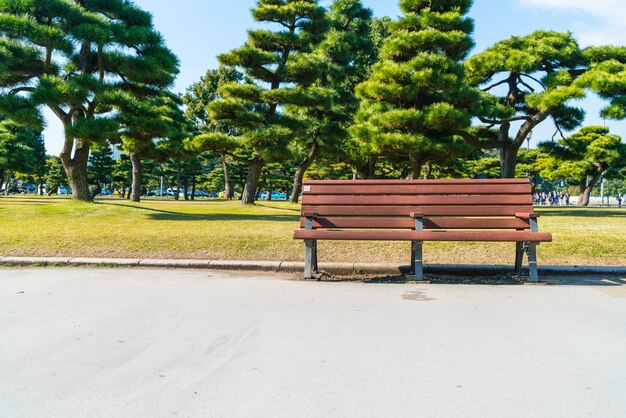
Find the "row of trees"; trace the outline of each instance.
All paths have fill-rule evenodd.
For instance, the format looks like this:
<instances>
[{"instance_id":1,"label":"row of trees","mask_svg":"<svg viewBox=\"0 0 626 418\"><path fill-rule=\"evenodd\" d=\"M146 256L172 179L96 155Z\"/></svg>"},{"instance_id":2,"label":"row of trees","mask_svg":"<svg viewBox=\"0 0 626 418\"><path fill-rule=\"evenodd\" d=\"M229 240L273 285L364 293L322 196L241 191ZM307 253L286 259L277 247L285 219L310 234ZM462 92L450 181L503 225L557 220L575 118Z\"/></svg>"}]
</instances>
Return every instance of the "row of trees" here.
<instances>
[{"instance_id":1,"label":"row of trees","mask_svg":"<svg viewBox=\"0 0 626 418\"><path fill-rule=\"evenodd\" d=\"M260 0L252 15L259 23L272 24L273 30L252 30L245 45L219 57L222 68L208 73L185 97L200 133L194 140L195 149L220 153L225 168L229 159L246 162L250 171L243 198L244 204L252 201L262 167L270 162L296 163L291 201L297 201L303 176L315 159L350 165L353 178L396 177L413 178L460 175L459 166L477 152L497 150L500 177L515 177L521 148L536 127L552 119L562 144L542 145L542 149L550 149L554 157L587 160L582 151L560 152L573 142L562 133L580 127L586 112L573 104L591 92L607 100L602 116L621 120L626 114L626 48L606 46L582 49L570 33L541 31L499 42L471 58L473 23L467 16L472 2L468 0L439 2L407 0L400 2L403 15L396 21L377 19L357 0L336 0L325 14L315 1L280 2ZM621 155L609 164L602 163L594 170L577 161L578 170L543 168L544 176L580 179L582 170L591 176L585 194L597 183L599 169L617 175L624 155L619 139L598 128L589 128L571 138L586 137L592 132L607 140L595 141L591 148L600 147L605 155ZM596 151L595 160L602 159Z\"/></svg>"},{"instance_id":2,"label":"row of trees","mask_svg":"<svg viewBox=\"0 0 626 418\"><path fill-rule=\"evenodd\" d=\"M0 3L0 110L12 138L18 137L17 126L32 130L36 138L43 122L39 110L46 105L65 125L65 145L60 157L75 199L92 200L87 172L90 151L115 144L127 154L132 167L132 199L139 201L144 164L173 165L177 187L182 190L187 177L194 184L211 174L232 198L236 184L243 178L242 203L253 203L261 186L266 189L281 187L297 202L303 177L404 178L475 176L481 174L509 177L530 174L549 178L569 178L588 194L602 176L623 177L625 153L621 140L601 127L589 127L567 138L563 133L581 127L586 112L573 104L592 92L607 101L602 116L619 120L626 117L626 48L609 46L581 48L570 33L541 31L495 43L491 48L472 56L474 23L468 16L472 0L400 0L402 15L396 20L375 18L360 0L336 0L326 9L315 0L259 0L251 13L262 29L250 30L244 45L218 57L221 67L209 71L180 98L168 91L178 70L178 61L154 29L150 15L127 0L96 2L53 0L43 3L20 0ZM542 144L529 159L519 151L534 128L552 119L558 140Z\"/></svg>"},{"instance_id":3,"label":"row of trees","mask_svg":"<svg viewBox=\"0 0 626 418\"><path fill-rule=\"evenodd\" d=\"M606 194L626 193L624 172L626 147L618 136L611 135L606 127L584 127L572 136L554 142L550 141L543 143L536 149L520 149L515 176L531 178L534 191L562 190L580 196L577 204L588 205L593 190L598 190L600 179L610 180L611 189ZM115 160L109 147L92 149L87 170L92 196L96 195L105 187L128 199L162 188L176 188L185 199L192 199L198 188L214 193L226 190L243 190L247 176L247 165L242 162L234 161L224 166L224 156L217 154L206 153L199 156L185 157L181 160L163 159L164 153L155 152L152 157L142 157L141 186L132 185L137 178L136 167L127 153ZM17 128L13 124L5 123L0 138L4 145L0 160L0 184L12 177L38 186L31 191L44 192L43 183L48 194L55 193L59 187L69 184L60 157L46 156L41 137L26 129L15 136L9 128ZM501 176L500 160L495 150L475 151L469 155L456 158L453 165L436 165L432 174L438 176L495 178ZM259 189L265 191L279 191L289 195L293 182L293 177L300 167L296 161L289 164L267 164L260 174ZM309 178L350 178L353 168L347 163L338 163L332 156L322 156L312 163L308 171ZM8 180L4 193L12 189ZM266 198L271 200L271 193L266 193Z\"/></svg>"}]
</instances>

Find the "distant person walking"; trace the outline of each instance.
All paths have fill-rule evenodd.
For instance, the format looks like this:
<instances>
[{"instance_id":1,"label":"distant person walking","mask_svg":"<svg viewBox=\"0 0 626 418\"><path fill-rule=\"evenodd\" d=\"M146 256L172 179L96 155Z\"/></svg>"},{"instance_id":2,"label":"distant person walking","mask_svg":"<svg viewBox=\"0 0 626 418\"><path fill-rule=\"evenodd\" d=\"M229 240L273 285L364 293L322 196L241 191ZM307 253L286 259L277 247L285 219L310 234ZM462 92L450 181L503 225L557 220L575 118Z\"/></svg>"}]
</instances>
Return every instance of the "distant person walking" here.
<instances>
[{"instance_id":1,"label":"distant person walking","mask_svg":"<svg viewBox=\"0 0 626 418\"><path fill-rule=\"evenodd\" d=\"M623 195L622 193L618 193L616 197L617 203L618 203L618 207L621 208L622 206Z\"/></svg>"}]
</instances>

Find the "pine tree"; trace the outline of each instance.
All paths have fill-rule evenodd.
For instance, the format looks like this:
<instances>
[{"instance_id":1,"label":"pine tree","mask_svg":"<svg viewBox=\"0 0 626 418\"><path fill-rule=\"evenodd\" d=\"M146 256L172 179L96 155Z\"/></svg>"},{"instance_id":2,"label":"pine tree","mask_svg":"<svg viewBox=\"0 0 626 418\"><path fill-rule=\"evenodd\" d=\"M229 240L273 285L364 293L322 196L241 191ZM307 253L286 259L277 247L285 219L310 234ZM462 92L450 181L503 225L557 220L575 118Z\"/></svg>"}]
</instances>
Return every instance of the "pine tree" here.
<instances>
[{"instance_id":1,"label":"pine tree","mask_svg":"<svg viewBox=\"0 0 626 418\"><path fill-rule=\"evenodd\" d=\"M622 143L620 136L610 134L608 128L600 126L590 126L583 128L578 132L566 138L561 139L557 142L547 142L540 144L540 148L548 155L543 157L538 163L542 167L541 174L544 178L553 179L570 178L576 180L580 189L579 206L588 206L591 192L603 175L617 174L626 167L626 144Z\"/></svg>"},{"instance_id":2,"label":"pine tree","mask_svg":"<svg viewBox=\"0 0 626 418\"><path fill-rule=\"evenodd\" d=\"M63 185L67 185L67 177L62 162L60 158L56 156L50 156L46 162L46 171L45 182L47 187L47 191L48 195L51 195L57 191L59 187Z\"/></svg>"},{"instance_id":3,"label":"pine tree","mask_svg":"<svg viewBox=\"0 0 626 418\"><path fill-rule=\"evenodd\" d=\"M19 172L23 174L32 174L40 177L42 162L42 157L45 165L45 146L43 142L43 138L40 131L14 122L10 120L4 120L0 119L0 187L7 181L4 193L8 194L9 188L9 183L13 175Z\"/></svg>"},{"instance_id":4,"label":"pine tree","mask_svg":"<svg viewBox=\"0 0 626 418\"><path fill-rule=\"evenodd\" d=\"M94 196L99 194L102 189L103 185L110 184L112 180L112 175L115 166L115 162L112 155L111 147L105 146L92 149L89 159L88 172L90 182L96 186L96 189L93 194Z\"/></svg>"},{"instance_id":5,"label":"pine tree","mask_svg":"<svg viewBox=\"0 0 626 418\"><path fill-rule=\"evenodd\" d=\"M572 105L576 101L582 99L591 91L608 101L602 116L617 119L626 118L626 48L605 46L582 49L571 33L562 33L551 31L538 31L522 37L514 37L498 42L491 47L467 60L465 64L469 82L483 91L481 103L476 109L476 115L482 124L463 133L464 138L480 149L499 149L502 178L511 178L515 176L519 150L536 127L548 120L552 119L556 127L555 135L574 130L581 125L585 117L585 111Z\"/></svg>"},{"instance_id":6,"label":"pine tree","mask_svg":"<svg viewBox=\"0 0 626 418\"><path fill-rule=\"evenodd\" d=\"M247 163L249 170L242 198L242 204L254 204L259 179L263 166L268 162L285 161L289 156L288 145L298 127L297 122L283 112L284 106L291 105L304 107L318 104L323 98L304 87L317 77L317 64L310 53L315 44L320 41L326 28L325 12L316 0L259 0L252 12L253 17L258 23L271 24L268 29L250 30L248 40L243 46L218 57L221 64L228 67L241 69L251 82L245 84L233 83L222 86L219 91L222 98L209 104L210 117L215 121L232 123L236 130L234 135L219 133L206 133L201 140L205 150L222 151Z\"/></svg>"},{"instance_id":7,"label":"pine tree","mask_svg":"<svg viewBox=\"0 0 626 418\"><path fill-rule=\"evenodd\" d=\"M228 121L215 121L210 118L208 112L208 106L214 101L220 99L219 89L224 85L228 84L245 82L243 74L233 67L220 66L217 70L208 70L205 75L197 82L188 88L186 93L183 97L183 101L186 106L185 116L189 119L194 127L197 135L201 135L198 140L189 145L199 151L203 150L203 138L202 134L219 133L230 135L236 135L236 127ZM230 180L229 171L230 161L233 157L228 157L225 152L220 152L221 164L223 168L223 172L225 188L225 194L229 200L234 198L234 189Z\"/></svg>"},{"instance_id":8,"label":"pine tree","mask_svg":"<svg viewBox=\"0 0 626 418\"><path fill-rule=\"evenodd\" d=\"M94 1L62 0L33 1L28 0L0 1L0 49L5 56L0 67L0 87L5 87L5 93L0 94L0 111L21 122L42 125L37 106L46 106L58 117L64 126L65 142L60 155L75 199L91 201L86 170L92 144L104 144L117 132L118 126L114 113L110 113L117 91L131 92L139 97L147 97L171 85L178 70L178 59L165 47L162 37L154 30L151 15L128 0Z\"/></svg>"},{"instance_id":9,"label":"pine tree","mask_svg":"<svg viewBox=\"0 0 626 418\"><path fill-rule=\"evenodd\" d=\"M299 120L303 128L298 130L294 141L295 155L300 161L294 175L292 192L290 199L292 203L297 203L301 192L304 174L317 157L320 151L326 150L335 153L341 148L341 144L348 135L347 130L358 108L358 101L354 92L356 85L364 80L376 57L376 52L371 33L372 11L364 7L360 0L335 0L331 6L328 16L330 28L325 38L314 51L320 61L318 78L308 87L327 100L320 101L320 106L288 106L286 110L288 114Z\"/></svg>"},{"instance_id":10,"label":"pine tree","mask_svg":"<svg viewBox=\"0 0 626 418\"><path fill-rule=\"evenodd\" d=\"M476 100L476 93L465 84L462 62L474 45L471 36L474 22L466 16L471 6L471 0L451 0L441 1L419 0L402 0L400 4L403 16L390 27L390 35L384 43L380 55L381 61L374 66L373 72L369 79L357 88L357 94L363 101L352 132L359 144L374 156L387 156L390 160L409 165L409 178L419 178L423 166L429 162L448 159L451 155L464 150L464 143L454 135L471 124L471 109ZM372 175L371 171L360 175Z\"/></svg>"},{"instance_id":11,"label":"pine tree","mask_svg":"<svg viewBox=\"0 0 626 418\"><path fill-rule=\"evenodd\" d=\"M120 129L114 141L119 142L122 149L129 157L132 165L132 181L130 199L135 202L140 202L142 178L142 159L149 158L158 158L157 141L178 141L181 146L185 135L183 128L185 121L179 106L181 102L177 96L165 93L159 96L141 100L131 94L123 93L116 99L117 107L120 113L117 119Z\"/></svg>"}]
</instances>

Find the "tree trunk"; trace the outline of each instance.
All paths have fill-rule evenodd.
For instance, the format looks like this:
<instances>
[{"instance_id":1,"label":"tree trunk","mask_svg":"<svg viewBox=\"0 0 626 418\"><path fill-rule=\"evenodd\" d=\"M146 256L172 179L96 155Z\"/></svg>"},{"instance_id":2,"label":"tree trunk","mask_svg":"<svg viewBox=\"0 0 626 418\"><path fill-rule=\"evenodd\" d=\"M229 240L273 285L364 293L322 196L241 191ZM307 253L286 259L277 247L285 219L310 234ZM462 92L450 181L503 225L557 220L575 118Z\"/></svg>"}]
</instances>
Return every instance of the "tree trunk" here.
<instances>
[{"instance_id":1,"label":"tree trunk","mask_svg":"<svg viewBox=\"0 0 626 418\"><path fill-rule=\"evenodd\" d=\"M189 200L188 191L188 179L186 176L185 179L183 181L183 196L185 201L187 201Z\"/></svg>"},{"instance_id":2,"label":"tree trunk","mask_svg":"<svg viewBox=\"0 0 626 418\"><path fill-rule=\"evenodd\" d=\"M12 174L9 172L7 172L5 173L6 177L6 183L4 187L4 195L7 196L9 195L9 191L11 186L11 178Z\"/></svg>"},{"instance_id":3,"label":"tree trunk","mask_svg":"<svg viewBox=\"0 0 626 418\"><path fill-rule=\"evenodd\" d=\"M593 176L589 182L587 182L587 179L583 179L580 184L580 189L581 193L579 197L577 205L580 206L588 206L590 201L591 194L593 189L600 179L602 175L603 171L599 167L596 172Z\"/></svg>"},{"instance_id":4,"label":"tree trunk","mask_svg":"<svg viewBox=\"0 0 626 418\"><path fill-rule=\"evenodd\" d=\"M234 198L234 190L233 186L230 181L229 165L224 155L222 155L222 163L224 174L225 191L225 195L226 199L231 200Z\"/></svg>"},{"instance_id":5,"label":"tree trunk","mask_svg":"<svg viewBox=\"0 0 626 418\"><path fill-rule=\"evenodd\" d=\"M501 148L500 152L501 174L501 178L505 179L508 178L515 178L515 171L517 163L518 149L511 145L506 145L505 147Z\"/></svg>"},{"instance_id":6,"label":"tree trunk","mask_svg":"<svg viewBox=\"0 0 626 418\"><path fill-rule=\"evenodd\" d=\"M407 180L411 180L420 179L421 174L422 170L422 164L416 161L411 161L411 164L409 169L409 173L406 178Z\"/></svg>"},{"instance_id":7,"label":"tree trunk","mask_svg":"<svg viewBox=\"0 0 626 418\"><path fill-rule=\"evenodd\" d=\"M176 176L177 190L176 189L175 194L174 198L178 201L179 199L181 187L181 169L179 161L177 164L177 172Z\"/></svg>"},{"instance_id":8,"label":"tree trunk","mask_svg":"<svg viewBox=\"0 0 626 418\"><path fill-rule=\"evenodd\" d=\"M242 195L242 204L246 205L250 204L254 204L256 196L259 180L264 164L262 160L256 159L248 162L248 173L244 188Z\"/></svg>"},{"instance_id":9,"label":"tree trunk","mask_svg":"<svg viewBox=\"0 0 626 418\"><path fill-rule=\"evenodd\" d=\"M131 191L132 189L131 200L134 202L140 202L141 189L142 177L142 169L141 160L139 156L135 153L131 153L130 157L132 168L132 184Z\"/></svg>"},{"instance_id":10,"label":"tree trunk","mask_svg":"<svg viewBox=\"0 0 626 418\"><path fill-rule=\"evenodd\" d=\"M0 168L0 188L1 190L3 183L4 185L4 169Z\"/></svg>"},{"instance_id":11,"label":"tree trunk","mask_svg":"<svg viewBox=\"0 0 626 418\"><path fill-rule=\"evenodd\" d=\"M92 198L95 199L96 196L99 195L102 189L102 187L98 182L95 186L95 187L92 194Z\"/></svg>"},{"instance_id":12,"label":"tree trunk","mask_svg":"<svg viewBox=\"0 0 626 418\"><path fill-rule=\"evenodd\" d=\"M271 201L272 199L272 197L271 196L273 187L271 183L270 184L268 188L267 194L265 198L266 201Z\"/></svg>"},{"instance_id":13,"label":"tree trunk","mask_svg":"<svg viewBox=\"0 0 626 418\"><path fill-rule=\"evenodd\" d=\"M74 140L66 139L66 143L64 148L60 155L68 180L68 184L72 191L72 195L75 200L89 202L94 202L90 191L87 176L87 166L90 150L89 143L81 140L77 140L73 159L71 153L71 144Z\"/></svg>"},{"instance_id":14,"label":"tree trunk","mask_svg":"<svg viewBox=\"0 0 626 418\"><path fill-rule=\"evenodd\" d=\"M38 195L43 196L44 193L43 190L44 189L43 184L44 181L42 176L40 174L38 177Z\"/></svg>"},{"instance_id":15,"label":"tree trunk","mask_svg":"<svg viewBox=\"0 0 626 418\"><path fill-rule=\"evenodd\" d=\"M310 167L314 161L318 153L319 147L317 141L314 141L311 146L307 155L303 162L299 166L294 175L293 188L290 198L290 203L298 203L300 195L302 191L302 187L303 179L305 173Z\"/></svg>"},{"instance_id":16,"label":"tree trunk","mask_svg":"<svg viewBox=\"0 0 626 418\"><path fill-rule=\"evenodd\" d=\"M430 163L426 163L424 167L424 180L429 180L432 173L432 167Z\"/></svg>"},{"instance_id":17,"label":"tree trunk","mask_svg":"<svg viewBox=\"0 0 626 418\"><path fill-rule=\"evenodd\" d=\"M48 196L51 196L58 191L58 185L51 186L47 193Z\"/></svg>"},{"instance_id":18,"label":"tree trunk","mask_svg":"<svg viewBox=\"0 0 626 418\"><path fill-rule=\"evenodd\" d=\"M191 186L191 190L190 199L193 201L195 201L196 185L196 175L192 176Z\"/></svg>"}]
</instances>

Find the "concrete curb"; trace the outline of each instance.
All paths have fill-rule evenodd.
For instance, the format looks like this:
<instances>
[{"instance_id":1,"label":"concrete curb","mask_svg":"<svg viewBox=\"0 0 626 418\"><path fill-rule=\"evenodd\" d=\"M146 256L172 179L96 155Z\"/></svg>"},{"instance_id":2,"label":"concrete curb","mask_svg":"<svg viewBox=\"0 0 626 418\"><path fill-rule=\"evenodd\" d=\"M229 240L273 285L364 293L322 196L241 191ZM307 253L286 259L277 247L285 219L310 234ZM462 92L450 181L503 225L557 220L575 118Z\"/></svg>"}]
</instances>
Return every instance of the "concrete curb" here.
<instances>
[{"instance_id":1,"label":"concrete curb","mask_svg":"<svg viewBox=\"0 0 626 418\"><path fill-rule=\"evenodd\" d=\"M194 268L201 269L294 272L302 272L304 268L304 262L252 261L228 260L196 260L174 259L137 259L103 258L40 257L22 257L0 256L0 265L20 265L27 266L48 265L59 265L82 266L88 265L118 267ZM335 274L399 274L409 272L411 266L394 264L376 263L319 263L320 270ZM513 266L496 265L492 266L472 265L453 265L432 264L424 266L424 272L432 274L469 275L492 274L502 274L512 272ZM550 275L567 275L571 274L584 275L626 275L626 267L582 266L539 266L539 273ZM527 274L527 267L523 270Z\"/></svg>"}]
</instances>

